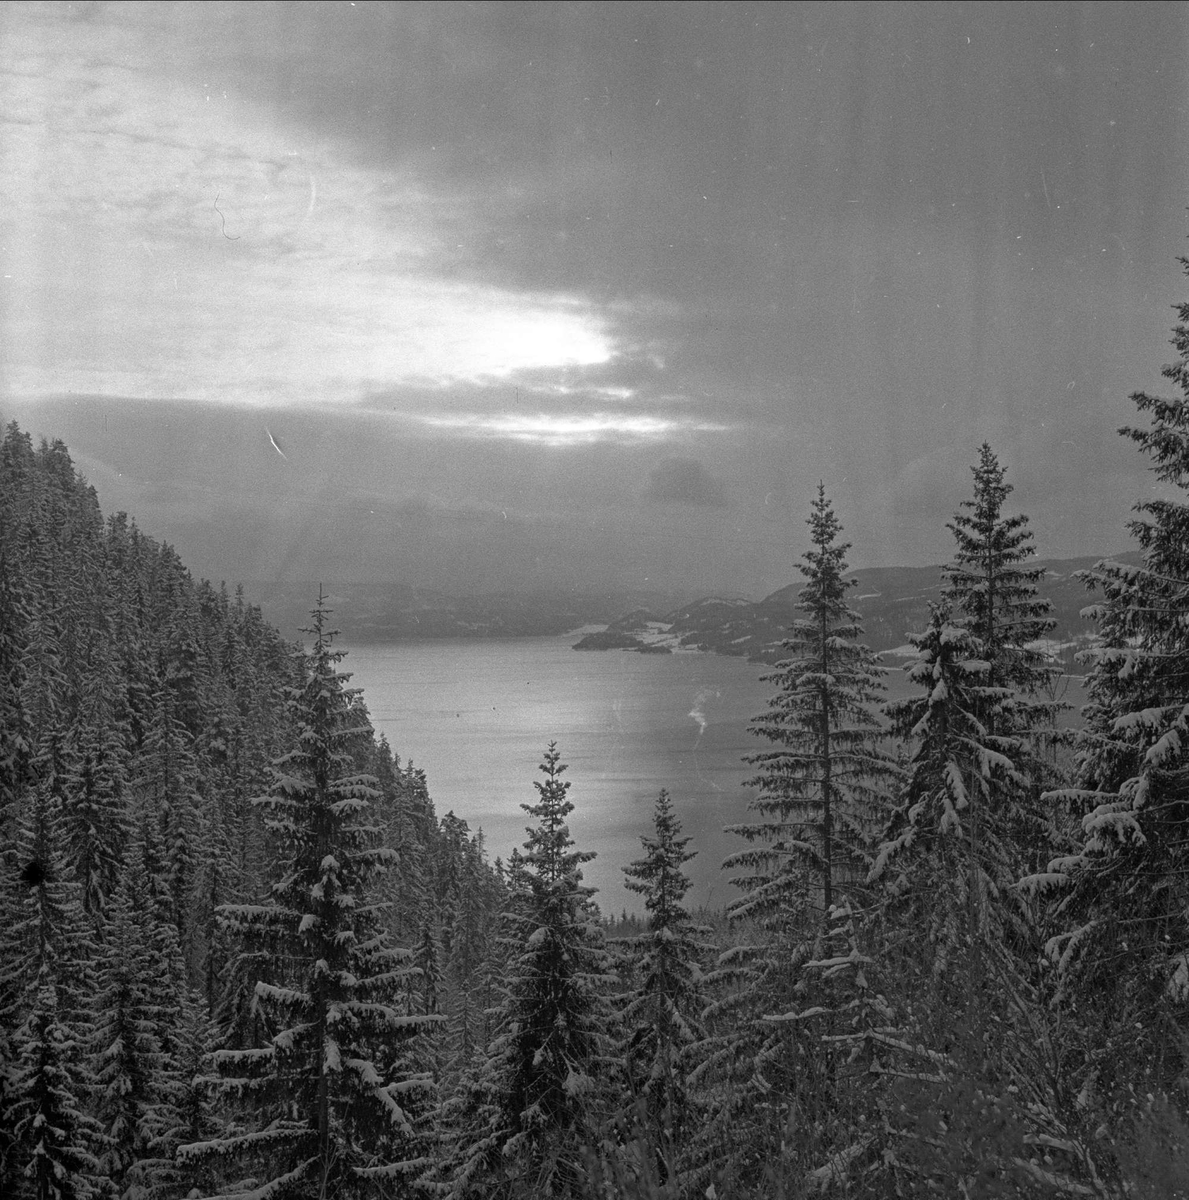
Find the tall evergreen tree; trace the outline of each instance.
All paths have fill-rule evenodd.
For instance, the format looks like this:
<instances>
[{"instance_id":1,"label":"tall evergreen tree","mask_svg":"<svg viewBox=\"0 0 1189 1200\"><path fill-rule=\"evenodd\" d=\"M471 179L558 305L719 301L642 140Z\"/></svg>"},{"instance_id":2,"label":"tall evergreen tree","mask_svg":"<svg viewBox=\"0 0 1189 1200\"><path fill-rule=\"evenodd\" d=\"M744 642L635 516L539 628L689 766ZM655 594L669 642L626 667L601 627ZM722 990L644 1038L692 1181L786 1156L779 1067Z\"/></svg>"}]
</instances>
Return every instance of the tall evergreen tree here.
<instances>
[{"instance_id":1,"label":"tall evergreen tree","mask_svg":"<svg viewBox=\"0 0 1189 1200\"><path fill-rule=\"evenodd\" d=\"M602 992L611 981L600 921L590 899L593 890L582 885L581 866L595 855L576 849L566 820L573 808L558 749L551 742L540 767L545 780L535 782L539 802L521 806L536 822L528 828L522 894L513 889L513 901L506 915L512 942L505 1001L472 1117L470 1133L453 1186L454 1195L512 1196L528 1189L542 1197L570 1195L580 1177L581 1151L595 1136L599 1090L607 1084L610 1011Z\"/></svg>"},{"instance_id":2,"label":"tall evergreen tree","mask_svg":"<svg viewBox=\"0 0 1189 1200\"><path fill-rule=\"evenodd\" d=\"M356 773L354 763L361 741L370 741L370 727L358 724L327 624L322 598L312 615L313 648L305 657L305 682L293 699L298 745L278 761L271 792L259 801L282 850L269 905L226 907L224 918L247 938L264 940L282 965L281 978L256 985L256 996L271 1035L265 1046L216 1054L216 1063L232 1093L258 1098L259 1130L181 1148L182 1160L253 1156L262 1159L270 1182L263 1192L356 1196L384 1190L417 1166L417 1115L427 1080L405 1070L408 1040L435 1018L410 1014L405 998L410 952L394 948L384 933L382 915L373 901L375 876L393 863L395 853L379 845L379 829L365 822L375 794L373 777Z\"/></svg>"},{"instance_id":3,"label":"tall evergreen tree","mask_svg":"<svg viewBox=\"0 0 1189 1200\"><path fill-rule=\"evenodd\" d=\"M805 578L784 659L767 679L777 685L767 713L754 721L752 731L776 746L747 758L759 771L749 783L759 791L749 805L760 819L727 829L746 838L752 847L728 857L723 867L743 870L733 881L744 893L728 910L745 936L720 960L719 997L707 1012L711 1035L694 1077L715 1098L692 1151L701 1187L723 1171L744 1186L761 1187L772 1156L781 1145L796 1145L795 1171L807 1171L828 1155L845 1149L850 1140L830 1114L839 1111L840 1010L851 1003L834 976L854 968L849 909L861 900L888 791L898 770L882 746L883 731L877 710L885 671L861 639L858 615L847 605L847 543L821 484L808 519L811 546L799 567Z\"/></svg>"},{"instance_id":4,"label":"tall evergreen tree","mask_svg":"<svg viewBox=\"0 0 1189 1200\"><path fill-rule=\"evenodd\" d=\"M1079 1045L1067 1049L1068 1059L1078 1064L1067 1089L1088 1109L1123 1104L1133 1088L1143 1095L1160 1088L1171 1089L1189 1065L1189 933L1183 917L1189 903L1189 639L1189 496L1189 303L1181 303L1172 343L1179 357L1162 372L1178 393L1168 399L1137 392L1130 398L1148 424L1121 429L1149 460L1162 491L1137 505L1129 527L1143 555L1140 567L1102 561L1085 579L1103 598L1095 610L1101 639L1087 684L1090 698L1076 744L1078 785L1056 796L1083 819L1081 845L1031 882L1056 888L1055 918L1061 925L1049 946L1059 981L1058 1004L1080 1031Z\"/></svg>"},{"instance_id":5,"label":"tall evergreen tree","mask_svg":"<svg viewBox=\"0 0 1189 1200\"><path fill-rule=\"evenodd\" d=\"M437 939L431 917L428 913L423 921L421 934L418 940L414 961L420 973L421 991L421 1009L426 1014L440 1013L442 977Z\"/></svg>"},{"instance_id":6,"label":"tall evergreen tree","mask_svg":"<svg viewBox=\"0 0 1189 1200\"><path fill-rule=\"evenodd\" d=\"M156 1173L155 1181L167 1194L186 1195L209 1193L216 1181L210 1165L178 1154L180 1146L217 1140L227 1132L212 1086L213 1066L212 1058L217 1038L201 996L191 992L183 997L179 1026L175 1037L174 1066L176 1081L170 1104L163 1113L166 1122L151 1146L156 1156L152 1164Z\"/></svg>"},{"instance_id":7,"label":"tall evergreen tree","mask_svg":"<svg viewBox=\"0 0 1189 1200\"><path fill-rule=\"evenodd\" d=\"M126 773L124 748L110 711L104 705L85 722L75 726L70 739L65 784L64 826L71 870L80 886L84 910L98 917L117 888L129 832L129 823L125 793Z\"/></svg>"},{"instance_id":8,"label":"tall evergreen tree","mask_svg":"<svg viewBox=\"0 0 1189 1200\"><path fill-rule=\"evenodd\" d=\"M32 454L27 435L21 433L15 423L10 424L0 445L0 872L10 876L19 868L15 848L18 817L33 779L32 762L34 749L31 726L25 708L25 654L28 599L19 567L15 499ZM0 1113L8 1109L16 1048L11 1027L0 1021ZM0 1127L0 1164L8 1162L12 1151L12 1131ZM0 906L0 921L8 916L6 909Z\"/></svg>"},{"instance_id":9,"label":"tall evergreen tree","mask_svg":"<svg viewBox=\"0 0 1189 1200\"><path fill-rule=\"evenodd\" d=\"M886 912L895 913L891 923L906 955L933 977L963 982L969 990L982 987L981 969L976 963L979 947L1002 941L1008 892L1016 880L1009 829L997 792L1018 783L1013 759L1019 740L990 733L978 715L1007 702L1006 689L991 687L981 644L968 629L951 623L945 607L935 607L926 632L910 637L918 653L909 677L922 689L919 696L888 706L895 736L916 747L907 784L871 871L871 880L883 884Z\"/></svg>"},{"instance_id":10,"label":"tall evergreen tree","mask_svg":"<svg viewBox=\"0 0 1189 1200\"><path fill-rule=\"evenodd\" d=\"M680 836L681 828L668 793L661 790L654 809L654 836L641 838L646 857L624 867L627 888L644 896L648 922L646 931L628 941L638 985L626 996L621 1018L627 1036L624 1048L629 1095L641 1097L658 1148L667 1158L660 1170L669 1179L696 1115L688 1079L693 1063L691 1051L706 1037L701 1018L708 999L701 962L708 948L700 939L708 931L693 925L682 902L691 885L683 866L697 854L687 848L690 838Z\"/></svg>"},{"instance_id":11,"label":"tall evergreen tree","mask_svg":"<svg viewBox=\"0 0 1189 1200\"><path fill-rule=\"evenodd\" d=\"M845 603L854 581L846 579L848 544L840 541L841 527L821 484L810 515L811 546L799 568L806 579L796 608L805 616L796 619L783 646L788 655L765 680L777 685L766 712L754 720L750 730L776 747L747 756L757 773L747 784L759 790L749 807L760 819L727 828L752 843L751 848L732 855L724 865L746 872L733 880L745 893L731 908L736 916L774 917L782 926L794 915L823 927L838 895L861 885L868 871L873 836L884 805L882 785L893 775L893 765L879 745L882 734L876 708L882 694L884 669L860 639L859 615Z\"/></svg>"},{"instance_id":12,"label":"tall evergreen tree","mask_svg":"<svg viewBox=\"0 0 1189 1200\"><path fill-rule=\"evenodd\" d=\"M1036 703L1035 707L1015 704L1014 717L1030 716L1029 725L1050 724L1054 706L1038 700L1050 686L1056 671L1035 643L1046 637L1055 626L1049 601L1038 596L1038 586L1045 576L1045 568L1024 566L1035 553L1027 515L1006 516L1002 509L1013 488L1005 481L1006 471L988 443L982 443L973 473L974 491L948 526L957 542L953 561L943 568L943 595L956 623L964 623L977 640L988 667L986 687L1004 689ZM993 732L1004 732L995 704L984 717Z\"/></svg>"},{"instance_id":13,"label":"tall evergreen tree","mask_svg":"<svg viewBox=\"0 0 1189 1200\"><path fill-rule=\"evenodd\" d=\"M483 1029L484 1011L491 1001L483 998L485 971L490 967L496 924L503 905L503 892L498 876L485 859L482 831L462 844L458 907L454 917L452 947L445 965L448 1004L450 1008L453 1055L458 1063L470 1064L476 1050L485 1040Z\"/></svg>"},{"instance_id":14,"label":"tall evergreen tree","mask_svg":"<svg viewBox=\"0 0 1189 1200\"><path fill-rule=\"evenodd\" d=\"M93 1081L88 1064L92 1030L87 1013L94 990L91 944L77 894L62 853L58 802L50 786L43 782L34 789L19 827L17 855L6 864L3 909L7 922L0 934L0 1027L10 1031L10 1054L0 1124L11 1139L0 1167L0 1191L16 1200L82 1200L98 1193L100 1127L89 1112Z\"/></svg>"},{"instance_id":15,"label":"tall evergreen tree","mask_svg":"<svg viewBox=\"0 0 1189 1200\"><path fill-rule=\"evenodd\" d=\"M169 964L161 961L150 932L156 916L140 860L133 856L121 887L111 899L99 974L98 1017L94 1040L98 1094L97 1112L104 1134L103 1169L119 1196L135 1196L149 1189L144 1164L155 1155L151 1146L166 1125L173 1073L159 1036L167 1016L157 1003L157 981L170 975Z\"/></svg>"},{"instance_id":16,"label":"tall evergreen tree","mask_svg":"<svg viewBox=\"0 0 1189 1200\"><path fill-rule=\"evenodd\" d=\"M963 501L949 528L957 540L954 560L943 569L943 601L950 624L967 628L973 639L964 656L977 658L986 665L976 687L964 691L971 715L988 738L1015 739L1007 751L1015 769L989 779L981 807L969 809L970 835L977 840L980 822L997 831L1005 858L1001 871L1002 885L1042 866L1054 853L1070 847L1068 821L1041 798L1042 792L1068 781L1056 750L1069 739L1055 728L1059 713L1068 706L1055 698L1059 671L1040 646L1054 628L1050 602L1038 595L1045 568L1026 565L1035 553L1027 515L1007 515L1003 509L1013 489L1005 480L1006 469L986 442L973 469L973 498ZM1016 949L1034 961L1035 947L1025 949L1017 942Z\"/></svg>"},{"instance_id":17,"label":"tall evergreen tree","mask_svg":"<svg viewBox=\"0 0 1189 1200\"><path fill-rule=\"evenodd\" d=\"M33 753L33 736L24 706L26 627L28 616L28 599L20 578L12 518L6 511L0 510L0 831L6 843L11 845L19 800L31 778L31 761ZM0 495L9 481L0 473ZM0 446L0 464L5 456Z\"/></svg>"},{"instance_id":18,"label":"tall evergreen tree","mask_svg":"<svg viewBox=\"0 0 1189 1200\"><path fill-rule=\"evenodd\" d=\"M196 790L199 767L189 733L177 715L174 691L162 685L154 698L154 710L139 760L137 786L158 823L164 856L160 878L168 892L172 918L185 953L192 947L192 904L198 854L199 810L200 799Z\"/></svg>"},{"instance_id":19,"label":"tall evergreen tree","mask_svg":"<svg viewBox=\"0 0 1189 1200\"><path fill-rule=\"evenodd\" d=\"M910 771L869 878L880 889L868 939L875 961L867 973L883 994L884 1018L864 1035L870 1070L870 1125L881 1130L871 1147L881 1152L867 1176L889 1192L945 1186L956 1177L973 1181L991 1159L996 1172L1080 1188L1054 1165L1043 1168L1024 1157L1026 1137L1055 1148L1066 1138L1060 1124L1044 1118L1047 1078L1034 1044L1045 1021L1036 961L1041 940L1036 906L1017 886L1021 872L1037 853L1036 787L1027 774L1036 763L1028 748L1035 710L1003 675L996 684L991 655L969 625L953 619L946 603L934 606L927 630L910 638L918 654L908 673L919 695L888 707L894 736L913 749ZM947 1110L948 1132L932 1154L920 1140L928 1111ZM986 1138L988 1122L999 1131Z\"/></svg>"}]
</instances>

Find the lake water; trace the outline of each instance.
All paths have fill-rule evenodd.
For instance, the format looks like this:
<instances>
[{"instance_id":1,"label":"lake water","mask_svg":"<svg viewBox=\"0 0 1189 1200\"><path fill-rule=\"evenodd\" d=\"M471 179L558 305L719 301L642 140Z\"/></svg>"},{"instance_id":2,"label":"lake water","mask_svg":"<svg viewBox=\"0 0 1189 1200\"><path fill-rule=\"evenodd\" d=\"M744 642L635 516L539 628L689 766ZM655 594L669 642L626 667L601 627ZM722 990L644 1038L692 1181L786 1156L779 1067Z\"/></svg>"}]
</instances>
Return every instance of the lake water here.
<instances>
[{"instance_id":1,"label":"lake water","mask_svg":"<svg viewBox=\"0 0 1189 1200\"><path fill-rule=\"evenodd\" d=\"M687 901L722 906L736 894L719 867L724 857L745 845L741 838L723 833L723 825L746 822L749 791L742 784L751 773L742 757L767 745L747 733L748 722L763 711L773 688L759 679L769 668L736 658L696 653L648 655L618 651L574 652L575 633L555 637L424 641L350 647L344 665L363 692L373 721L402 759L424 768L437 815L451 811L485 834L490 859L523 845L528 818L519 805L537 800L533 784L548 741L557 741L575 807L569 826L578 848L598 852L583 873L604 912L641 911L640 899L623 888L622 866L641 857L640 834L651 833L653 805L660 788L667 788L697 857L686 867L695 885ZM912 694L901 670L891 670L887 681L890 699Z\"/></svg>"},{"instance_id":2,"label":"lake water","mask_svg":"<svg viewBox=\"0 0 1189 1200\"><path fill-rule=\"evenodd\" d=\"M741 757L760 746L745 727L765 706L771 687L759 681L766 668L734 658L690 652L665 655L573 651L574 633L558 637L424 641L350 647L343 666L362 689L375 726L386 735L396 753L424 769L438 816L451 811L484 832L491 859L523 844L528 817L519 806L537 799L532 785L548 741L558 742L575 809L569 824L577 847L599 854L583 871L605 913L640 909L638 898L623 888L622 866L641 856L640 834L651 832L653 803L662 786L668 789L697 856L687 868L696 883L688 901L722 904L732 896L719 868L723 856L743 843L722 833L722 825L745 820L748 791L741 785L750 772Z\"/></svg>"}]
</instances>

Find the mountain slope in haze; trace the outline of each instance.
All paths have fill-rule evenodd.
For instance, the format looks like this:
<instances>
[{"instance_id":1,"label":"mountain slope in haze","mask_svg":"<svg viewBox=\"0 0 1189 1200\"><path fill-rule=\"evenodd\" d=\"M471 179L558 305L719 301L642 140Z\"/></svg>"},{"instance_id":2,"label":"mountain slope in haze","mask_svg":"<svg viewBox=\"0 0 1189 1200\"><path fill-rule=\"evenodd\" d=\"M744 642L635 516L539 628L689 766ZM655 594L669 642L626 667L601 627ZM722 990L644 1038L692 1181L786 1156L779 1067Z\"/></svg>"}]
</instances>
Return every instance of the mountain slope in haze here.
<instances>
[{"instance_id":1,"label":"mountain slope in haze","mask_svg":"<svg viewBox=\"0 0 1189 1200\"><path fill-rule=\"evenodd\" d=\"M713 597L701 599L662 615L638 608L610 623L605 631L588 635L575 644L575 650L628 649L650 653L686 649L744 657L756 662L775 663L784 656L780 645L797 614L795 607L802 583L792 583L757 602ZM849 597L852 605L861 615L865 642L877 651L890 655L907 648L908 634L922 630L929 620L929 603L941 600L942 570L939 566L870 568L850 573L856 584ZM1080 614L1095 598L1076 574L1093 567L1101 557L1084 558L1037 560L1032 564L1047 571L1039 592L1051 602L1056 626L1047 642L1055 658L1071 670L1076 652L1090 644L1094 634L1094 625ZM1110 557L1115 561L1139 563L1138 551Z\"/></svg>"},{"instance_id":2,"label":"mountain slope in haze","mask_svg":"<svg viewBox=\"0 0 1189 1200\"><path fill-rule=\"evenodd\" d=\"M772 663L782 658L781 644L793 619L801 582L793 582L758 601L739 598L707 597L684 603L681 597L646 592L610 591L600 594L580 594L568 591L458 595L383 581L335 582L328 589L332 620L346 641L361 644L390 641L448 638L547 636L602 624L606 629L582 637L574 648L588 650L626 649L640 652L705 651ZM867 645L888 654L906 645L909 634L926 626L929 602L941 598L941 569L932 566L872 568L855 571L850 601L861 614ZM1095 599L1074 573L1093 567L1099 557L1036 561L1047 572L1041 591L1051 602L1057 626L1052 635L1053 651L1065 663L1093 637L1094 625L1079 615ZM318 581L255 582L244 585L267 618L291 638L308 622L308 614L319 591ZM1122 562L1138 562L1138 551L1112 557Z\"/></svg>"},{"instance_id":3,"label":"mountain slope in haze","mask_svg":"<svg viewBox=\"0 0 1189 1200\"><path fill-rule=\"evenodd\" d=\"M565 633L587 626L605 624L627 609L643 605L663 612L680 601L676 595L651 592L611 591L595 595L568 591L459 595L376 580L357 582L327 581L327 605L333 614L332 622L348 643L360 644L423 639L541 636ZM268 620L294 639L307 622L321 585L316 579L278 582L247 581L244 586Z\"/></svg>"}]
</instances>

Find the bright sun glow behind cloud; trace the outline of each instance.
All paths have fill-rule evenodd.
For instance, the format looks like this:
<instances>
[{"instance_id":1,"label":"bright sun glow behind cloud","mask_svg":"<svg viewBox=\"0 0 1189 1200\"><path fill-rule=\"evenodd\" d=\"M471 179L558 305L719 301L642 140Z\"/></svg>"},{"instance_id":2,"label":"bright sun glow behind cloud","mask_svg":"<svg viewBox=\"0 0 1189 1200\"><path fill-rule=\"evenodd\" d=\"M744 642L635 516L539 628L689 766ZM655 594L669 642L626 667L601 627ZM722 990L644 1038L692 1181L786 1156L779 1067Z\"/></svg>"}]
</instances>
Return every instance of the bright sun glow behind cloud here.
<instances>
[{"instance_id":1,"label":"bright sun glow behind cloud","mask_svg":"<svg viewBox=\"0 0 1189 1200\"><path fill-rule=\"evenodd\" d=\"M462 414L445 416L425 415L419 418L422 423L432 428L469 436L498 438L561 446L608 440L639 440L664 437L679 432L700 432L722 430L722 426L650 416L633 416L599 413L575 415Z\"/></svg>"},{"instance_id":2,"label":"bright sun glow behind cloud","mask_svg":"<svg viewBox=\"0 0 1189 1200\"><path fill-rule=\"evenodd\" d=\"M113 17L73 23L63 7L21 9L5 28L7 69L0 74L0 193L5 253L0 331L5 347L3 386L16 396L61 392L203 399L241 404L342 403L409 382L440 385L504 378L521 371L602 364L615 356L608 324L593 305L571 296L527 294L448 276L446 247L455 244L470 215L464 204L429 192L411 169L367 170L300 126L281 123L275 114L177 74L162 77L158 29Z\"/></svg>"},{"instance_id":3,"label":"bright sun glow behind cloud","mask_svg":"<svg viewBox=\"0 0 1189 1200\"><path fill-rule=\"evenodd\" d=\"M477 319L472 323L468 355L478 369L475 373L501 376L536 367L589 366L607 362L613 356L607 336L588 318L579 313L545 309L518 311L509 306L504 312L491 312L485 319Z\"/></svg>"}]
</instances>

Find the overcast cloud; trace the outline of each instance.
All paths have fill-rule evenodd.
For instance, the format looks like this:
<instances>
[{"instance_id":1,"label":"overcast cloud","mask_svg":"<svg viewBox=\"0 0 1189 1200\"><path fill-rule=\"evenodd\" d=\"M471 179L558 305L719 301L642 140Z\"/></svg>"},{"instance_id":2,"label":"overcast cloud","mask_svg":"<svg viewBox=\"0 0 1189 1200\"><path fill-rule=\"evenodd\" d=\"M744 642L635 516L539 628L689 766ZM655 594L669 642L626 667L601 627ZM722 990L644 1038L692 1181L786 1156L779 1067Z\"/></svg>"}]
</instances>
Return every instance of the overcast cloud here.
<instances>
[{"instance_id":1,"label":"overcast cloud","mask_svg":"<svg viewBox=\"0 0 1189 1200\"><path fill-rule=\"evenodd\" d=\"M461 588L625 585L759 593L790 581L817 480L835 497L858 565L936 562L949 554L945 519L965 491L978 442L996 446L1046 555L1108 552L1122 546L1128 507L1150 487L1142 462L1114 431L1131 416L1127 392L1159 386L1185 245L1189 130L1185 8L1177 5L52 4L0 9L0 338L0 409L42 434L64 437L108 508L129 508L150 533L173 540L199 573L232 579L337 574Z\"/></svg>"}]
</instances>

